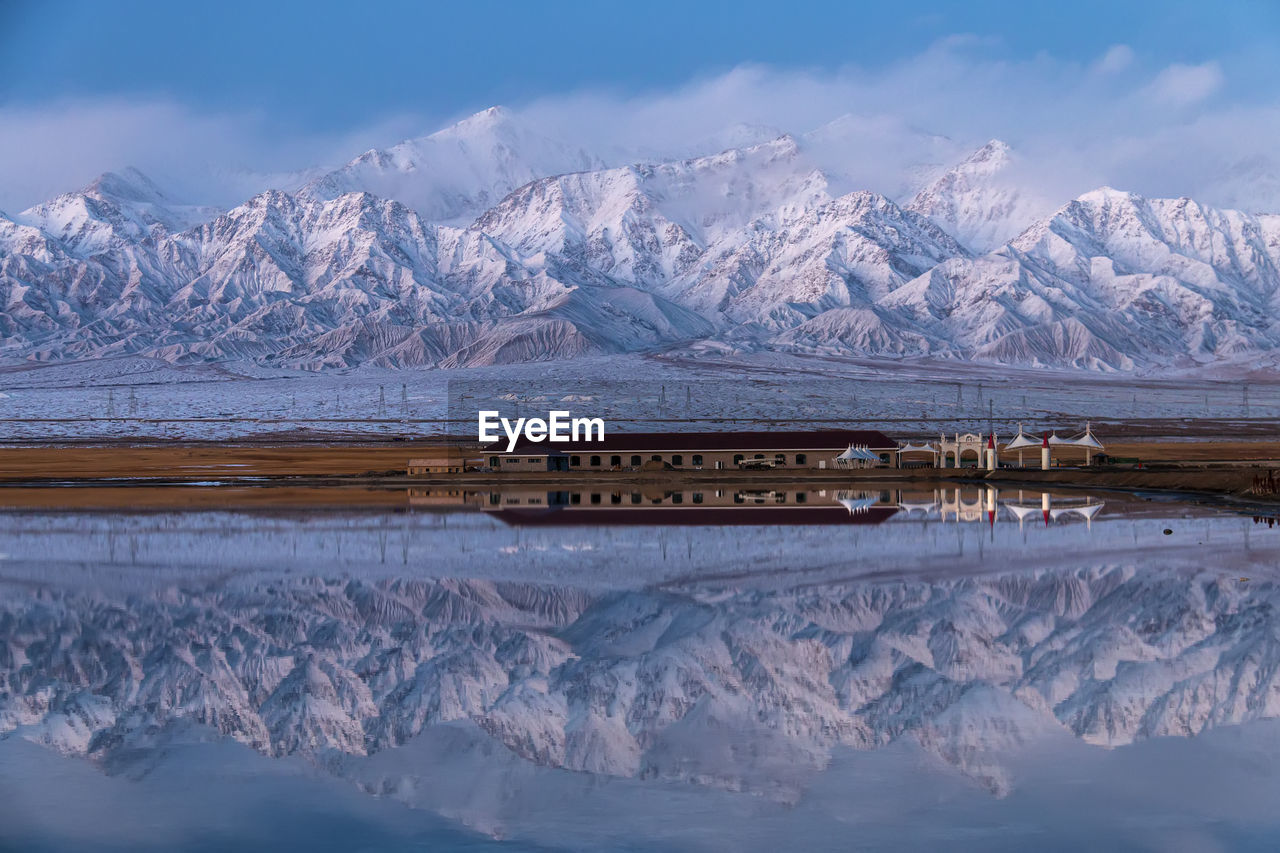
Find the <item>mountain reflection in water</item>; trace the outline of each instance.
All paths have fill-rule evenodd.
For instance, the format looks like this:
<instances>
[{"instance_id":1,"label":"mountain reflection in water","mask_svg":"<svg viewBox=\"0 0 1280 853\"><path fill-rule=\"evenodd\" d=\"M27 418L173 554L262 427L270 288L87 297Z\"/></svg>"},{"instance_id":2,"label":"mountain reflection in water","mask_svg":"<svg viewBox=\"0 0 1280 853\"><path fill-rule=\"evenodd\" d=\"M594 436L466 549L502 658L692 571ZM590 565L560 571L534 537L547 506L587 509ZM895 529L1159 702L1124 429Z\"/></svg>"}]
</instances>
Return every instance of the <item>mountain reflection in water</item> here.
<instances>
[{"instance_id":1,"label":"mountain reflection in water","mask_svg":"<svg viewBox=\"0 0 1280 853\"><path fill-rule=\"evenodd\" d=\"M645 574L635 567L656 559L655 530L511 529L507 503L481 496L476 514L440 515L417 505L403 564L375 521L238 518L193 518L9 517L3 535L5 591L0 606L0 751L34 778L41 761L15 744L40 744L47 763L72 759L139 791L200 743L227 744L282 767L301 766L364 799L371 795L442 819L452 844L496 838L590 849L661 837L664 845L719 846L768 848L776 837L736 837L732 826L758 815L784 834L788 813L813 832L827 820L857 828L861 819L832 806L832 795L876 785L910 800L922 779L975 802L1017 802L1042 783L1042 753L1084 768L1113 748L1257 725L1280 715L1280 609L1275 532L1241 517L1132 503L976 490L955 494L813 492L797 503L858 516L880 507L891 515L853 540L799 527L687 530L679 564ZM197 546L185 552L174 543L228 537L241 554L245 529L273 526L253 571L224 572ZM27 791L0 808L0 818L33 844L57 835ZM321 532L339 536L328 565L304 547L309 572L288 566L288 544ZM990 550L958 552L951 537L925 534L967 520ZM550 511L587 515L619 505L587 493ZM74 531L97 538L106 530L122 540L100 564ZM706 512L744 495L686 495L683 509ZM642 494L634 515L676 507L672 493ZM590 809L616 809L623 794L631 816L585 822ZM779 491L737 511L777 514ZM893 571L906 550L919 551L925 571ZM641 554L620 573L607 568L625 547ZM1008 530L1010 548L991 550L996 529ZM27 786L0 768L0 790ZM842 847L841 838L808 837L809 845ZM1164 763L1166 777L1196 768ZM945 820L929 831L950 839Z\"/></svg>"}]
</instances>

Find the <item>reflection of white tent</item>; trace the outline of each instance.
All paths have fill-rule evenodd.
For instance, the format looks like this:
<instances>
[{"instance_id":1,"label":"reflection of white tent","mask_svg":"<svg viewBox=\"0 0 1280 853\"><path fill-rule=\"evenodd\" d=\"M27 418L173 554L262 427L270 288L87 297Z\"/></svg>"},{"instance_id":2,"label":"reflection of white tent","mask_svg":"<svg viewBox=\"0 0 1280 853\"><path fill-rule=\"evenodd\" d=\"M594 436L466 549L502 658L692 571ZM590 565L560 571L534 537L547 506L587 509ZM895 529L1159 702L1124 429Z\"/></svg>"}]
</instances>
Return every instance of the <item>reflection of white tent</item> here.
<instances>
[{"instance_id":1,"label":"reflection of white tent","mask_svg":"<svg viewBox=\"0 0 1280 853\"><path fill-rule=\"evenodd\" d=\"M1020 523L1024 521L1028 517L1040 514L1042 509L1038 506L1026 506L1014 504L1005 504L1004 506L1012 512L1016 516Z\"/></svg>"},{"instance_id":2,"label":"reflection of white tent","mask_svg":"<svg viewBox=\"0 0 1280 853\"><path fill-rule=\"evenodd\" d=\"M1090 521L1095 517L1102 508L1103 504L1101 502L1089 504L1054 508L1050 512L1051 518L1056 520L1061 516L1067 514L1077 514Z\"/></svg>"},{"instance_id":3,"label":"reflection of white tent","mask_svg":"<svg viewBox=\"0 0 1280 853\"><path fill-rule=\"evenodd\" d=\"M878 503L878 498L874 496L866 496L865 493L858 493L841 491L836 494L836 501L845 507L851 515L861 512L865 512L871 507Z\"/></svg>"}]
</instances>

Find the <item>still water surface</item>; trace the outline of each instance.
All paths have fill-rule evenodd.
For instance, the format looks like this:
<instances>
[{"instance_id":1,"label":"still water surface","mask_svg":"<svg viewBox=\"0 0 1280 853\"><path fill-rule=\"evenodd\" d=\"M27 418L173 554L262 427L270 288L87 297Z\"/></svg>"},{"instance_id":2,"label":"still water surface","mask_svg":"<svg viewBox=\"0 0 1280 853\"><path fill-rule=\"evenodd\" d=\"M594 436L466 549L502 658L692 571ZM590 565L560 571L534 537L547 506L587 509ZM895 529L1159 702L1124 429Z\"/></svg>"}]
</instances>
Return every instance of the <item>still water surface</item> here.
<instances>
[{"instance_id":1,"label":"still water surface","mask_svg":"<svg viewBox=\"0 0 1280 853\"><path fill-rule=\"evenodd\" d=\"M0 516L0 849L760 849L1074 849L1274 849L1280 838L1280 592L1280 532L1265 519L1214 508L1119 495L887 485L869 492L777 487L660 491L402 491L351 507L64 512L15 508Z\"/></svg>"}]
</instances>

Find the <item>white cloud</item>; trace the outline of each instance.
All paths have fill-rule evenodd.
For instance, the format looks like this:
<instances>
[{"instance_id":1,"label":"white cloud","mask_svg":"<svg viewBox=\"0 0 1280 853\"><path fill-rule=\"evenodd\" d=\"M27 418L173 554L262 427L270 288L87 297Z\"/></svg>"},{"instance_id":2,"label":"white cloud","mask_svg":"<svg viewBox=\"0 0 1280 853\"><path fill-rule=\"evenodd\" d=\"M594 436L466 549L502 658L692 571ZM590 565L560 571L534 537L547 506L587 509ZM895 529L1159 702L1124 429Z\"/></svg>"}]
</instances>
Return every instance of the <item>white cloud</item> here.
<instances>
[{"instance_id":1,"label":"white cloud","mask_svg":"<svg viewBox=\"0 0 1280 853\"><path fill-rule=\"evenodd\" d=\"M1128 68L1133 64L1135 57L1133 50L1129 46L1122 44L1118 44L1110 47L1106 52L1095 64L1095 70L1103 74L1111 74L1120 72Z\"/></svg>"},{"instance_id":2,"label":"white cloud","mask_svg":"<svg viewBox=\"0 0 1280 853\"><path fill-rule=\"evenodd\" d=\"M133 165L160 180L161 185L195 200L227 205L238 203L273 179L287 179L280 174L318 163L344 162L354 154L402 134L418 132L423 125L398 116L376 126L330 136L289 132L273 126L265 115L252 112L237 114L200 113L168 100L67 100L39 107L0 106L0 209L12 214L50 196L83 186L105 171Z\"/></svg>"},{"instance_id":3,"label":"white cloud","mask_svg":"<svg viewBox=\"0 0 1280 853\"><path fill-rule=\"evenodd\" d=\"M995 136L1019 150L1026 174L1048 197L1063 200L1105 183L1151 195L1191 195L1209 203L1280 209L1280 200L1266 195L1280 171L1268 144L1280 134L1280 96L1267 103L1232 103L1222 68L1215 62L1144 71L1130 48L1116 44L1094 63L1066 61L1042 54L1020 62L999 59L988 40L951 36L911 58L873 71L854 65L832 71L790 70L748 65L670 89L630 95L600 90L552 95L512 108L531 125L606 155L610 160L703 153L736 124L762 125L800 135L845 116L818 153L853 185L893 194L901 192L908 174L922 163L947 163ZM116 100L54 104L35 108L0 107L0 209L13 212L55 193L82 185L104 170L132 164L200 201L233 205L261 186L267 174L344 161L372 146L385 146L440 124L411 113L344 134L318 136L280 128L260 113L205 115L169 102Z\"/></svg>"},{"instance_id":4,"label":"white cloud","mask_svg":"<svg viewBox=\"0 0 1280 853\"><path fill-rule=\"evenodd\" d=\"M1218 91L1225 82L1225 77L1220 66L1215 62L1209 62L1199 65L1173 64L1162 70L1147 88L1147 93L1156 101L1175 106L1184 106L1199 103Z\"/></svg>"}]
</instances>

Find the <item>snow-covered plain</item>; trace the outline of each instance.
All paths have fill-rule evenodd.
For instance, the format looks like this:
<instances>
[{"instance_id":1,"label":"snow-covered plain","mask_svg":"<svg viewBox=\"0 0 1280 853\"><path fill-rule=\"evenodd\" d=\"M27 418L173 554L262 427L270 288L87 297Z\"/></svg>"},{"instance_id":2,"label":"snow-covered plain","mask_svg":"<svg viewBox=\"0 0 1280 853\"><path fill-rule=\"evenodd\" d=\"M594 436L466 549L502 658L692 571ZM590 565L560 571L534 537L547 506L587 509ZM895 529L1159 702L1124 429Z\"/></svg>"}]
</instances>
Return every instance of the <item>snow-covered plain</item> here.
<instances>
[{"instance_id":1,"label":"snow-covered plain","mask_svg":"<svg viewBox=\"0 0 1280 853\"><path fill-rule=\"evenodd\" d=\"M468 369L411 371L370 368L320 373L255 367L249 364L179 365L135 356L0 370L0 441L40 441L66 438L205 439L282 435L334 438L474 434L480 407L527 415L559 408L602 417L616 429L712 430L718 428L866 425L905 437L994 427L1008 435L1022 422L1028 430L1056 429L1074 432L1091 419L1105 440L1107 423L1163 419L1169 436L1178 436L1183 419L1242 422L1242 436L1255 435L1280 414L1280 384L1266 377L1194 375L1159 379L1047 370L984 369L941 362L882 362L771 353L732 356L707 351L659 356L626 355Z\"/></svg>"}]
</instances>

